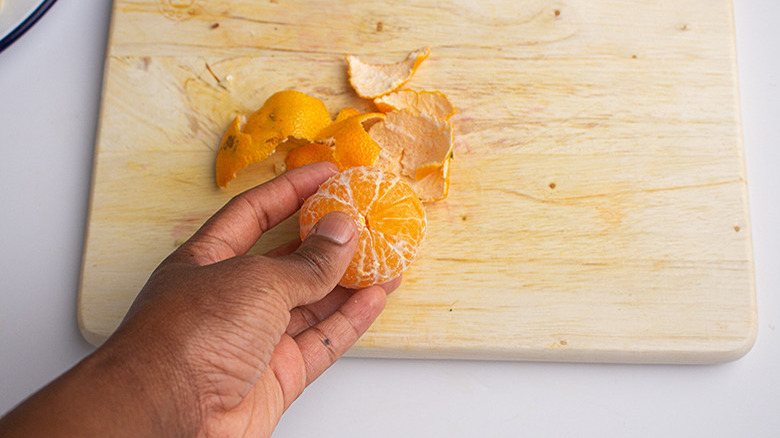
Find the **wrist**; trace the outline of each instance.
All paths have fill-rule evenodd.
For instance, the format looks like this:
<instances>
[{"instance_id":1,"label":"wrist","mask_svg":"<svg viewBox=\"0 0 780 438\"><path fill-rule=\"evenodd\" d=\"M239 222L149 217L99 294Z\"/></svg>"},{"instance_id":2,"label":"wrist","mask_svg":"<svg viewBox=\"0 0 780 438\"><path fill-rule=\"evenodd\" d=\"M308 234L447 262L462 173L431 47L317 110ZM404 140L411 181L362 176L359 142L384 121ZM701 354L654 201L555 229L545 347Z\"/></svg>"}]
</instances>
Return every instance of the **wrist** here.
<instances>
[{"instance_id":1,"label":"wrist","mask_svg":"<svg viewBox=\"0 0 780 438\"><path fill-rule=\"evenodd\" d=\"M198 429L198 416L197 405L188 391L181 374L164 361L145 352L138 352L116 341L99 349L63 375L26 400L0 420L0 435L10 437L37 436L60 437L80 436L155 437L194 436Z\"/></svg>"},{"instance_id":2,"label":"wrist","mask_svg":"<svg viewBox=\"0 0 780 438\"><path fill-rule=\"evenodd\" d=\"M121 418L133 432L127 435L138 436L192 436L197 432L199 423L198 400L193 388L189 385L185 370L175 361L177 354L166 350L162 342L146 342L138 337L131 337L133 342L126 342L123 337L119 336L110 340L79 365L80 371L97 385L101 394L114 394L105 402L115 404L105 412L113 418Z\"/></svg>"}]
</instances>

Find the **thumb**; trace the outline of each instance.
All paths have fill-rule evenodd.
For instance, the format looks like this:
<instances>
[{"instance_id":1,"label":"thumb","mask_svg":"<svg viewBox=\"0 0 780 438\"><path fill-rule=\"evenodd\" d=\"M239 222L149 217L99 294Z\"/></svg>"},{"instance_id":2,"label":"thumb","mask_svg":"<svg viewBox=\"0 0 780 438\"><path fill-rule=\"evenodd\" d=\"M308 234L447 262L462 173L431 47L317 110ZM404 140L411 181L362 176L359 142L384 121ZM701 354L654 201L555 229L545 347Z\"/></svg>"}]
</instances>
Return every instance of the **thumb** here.
<instances>
[{"instance_id":1,"label":"thumb","mask_svg":"<svg viewBox=\"0 0 780 438\"><path fill-rule=\"evenodd\" d=\"M333 290L341 279L349 264L357 247L359 234L354 220L346 213L335 211L327 214L318 221L295 252L283 257L276 259L291 272L291 289L289 293L291 308L317 301Z\"/></svg>"}]
</instances>

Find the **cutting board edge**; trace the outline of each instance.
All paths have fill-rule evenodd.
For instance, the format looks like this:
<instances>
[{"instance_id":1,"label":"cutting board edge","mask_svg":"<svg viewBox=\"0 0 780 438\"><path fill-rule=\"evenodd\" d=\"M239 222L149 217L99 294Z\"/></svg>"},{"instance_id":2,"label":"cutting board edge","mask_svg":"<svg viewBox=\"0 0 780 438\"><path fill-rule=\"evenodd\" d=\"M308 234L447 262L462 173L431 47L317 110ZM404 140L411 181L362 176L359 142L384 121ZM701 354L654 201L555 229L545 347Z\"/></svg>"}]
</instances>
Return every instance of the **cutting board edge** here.
<instances>
[{"instance_id":1,"label":"cutting board edge","mask_svg":"<svg viewBox=\"0 0 780 438\"><path fill-rule=\"evenodd\" d=\"M480 351L440 347L436 348L428 345L411 348L362 348L358 345L347 351L344 357L387 359L459 360L519 361L530 362L620 363L629 364L682 364L699 365L724 363L737 360L745 356L755 345L758 329L758 314L754 311L746 332L739 336L735 336L728 342L719 341L711 343L711 348L691 349L660 349L637 350L610 348L599 349L590 347L586 349L566 348L530 348L519 350L508 348L486 348ZM92 345L99 347L110 335L89 329L79 316L79 327L84 338Z\"/></svg>"},{"instance_id":2,"label":"cutting board edge","mask_svg":"<svg viewBox=\"0 0 780 438\"><path fill-rule=\"evenodd\" d=\"M77 293L77 321L80 332L87 342L97 347L101 345L109 336L88 328L89 324L85 314L85 295L84 291L88 257L90 250L90 225L93 221L94 199L96 187L97 171L99 164L99 153L101 145L104 116L107 107L106 100L108 96L108 83L110 79L111 55L115 33L115 27L117 11L117 7L112 7L109 26L109 31L103 68L100 103L97 118L97 124L90 179L90 185L85 228L84 244L82 252Z\"/></svg>"},{"instance_id":3,"label":"cutting board edge","mask_svg":"<svg viewBox=\"0 0 780 438\"><path fill-rule=\"evenodd\" d=\"M100 347L108 338L111 335L106 335L90 329L87 326L87 324L84 318L84 313L81 305L79 305L77 314L78 324L79 329L82 336L88 343L96 347Z\"/></svg>"},{"instance_id":4,"label":"cutting board edge","mask_svg":"<svg viewBox=\"0 0 780 438\"><path fill-rule=\"evenodd\" d=\"M429 346L423 346L412 349L384 349L355 347L347 351L343 357L389 359L457 360L514 361L521 362L592 363L704 365L724 363L735 361L745 356L755 344L757 332L757 320L753 319L748 332L742 337L736 337L730 342L713 343L713 348L696 350L674 349L659 349L643 351L613 348L609 349L552 349L548 348L538 349L531 348L523 350L499 349L487 348L483 351L473 351L450 349L436 349Z\"/></svg>"}]
</instances>

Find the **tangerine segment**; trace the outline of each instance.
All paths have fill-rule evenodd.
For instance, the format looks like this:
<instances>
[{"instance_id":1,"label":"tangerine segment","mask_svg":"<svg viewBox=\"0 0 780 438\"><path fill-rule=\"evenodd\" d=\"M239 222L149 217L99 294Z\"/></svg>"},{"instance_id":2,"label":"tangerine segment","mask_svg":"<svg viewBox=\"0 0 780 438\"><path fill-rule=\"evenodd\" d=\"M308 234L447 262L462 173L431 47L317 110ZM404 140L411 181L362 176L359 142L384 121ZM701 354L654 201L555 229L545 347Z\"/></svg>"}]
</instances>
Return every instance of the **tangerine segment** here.
<instances>
[{"instance_id":1,"label":"tangerine segment","mask_svg":"<svg viewBox=\"0 0 780 438\"><path fill-rule=\"evenodd\" d=\"M395 90L408 81L422 62L427 58L430 52L430 47L425 47L412 52L403 60L394 64L374 64L368 63L356 56L352 55L346 56L350 83L360 97L373 99Z\"/></svg>"},{"instance_id":2,"label":"tangerine segment","mask_svg":"<svg viewBox=\"0 0 780 438\"><path fill-rule=\"evenodd\" d=\"M215 172L216 174L216 181L219 186L224 188L234 178L237 171L247 166L248 164L261 161L268 157L273 151L266 148L254 148L253 145L252 137L240 131L240 118L236 117L228 128L220 144L217 155Z\"/></svg>"},{"instance_id":3,"label":"tangerine segment","mask_svg":"<svg viewBox=\"0 0 780 438\"><path fill-rule=\"evenodd\" d=\"M397 277L411 265L425 236L427 223L424 208L409 185L396 176L372 167L353 167L337 174L322 184L318 191L304 202L299 215L300 235L303 240L318 221L330 211L341 211L350 215L356 222L359 232L358 246L351 262L339 284L348 288L362 288L389 281Z\"/></svg>"},{"instance_id":4,"label":"tangerine segment","mask_svg":"<svg viewBox=\"0 0 780 438\"><path fill-rule=\"evenodd\" d=\"M319 142L325 142L334 146L334 160L341 170L352 167L363 166L373 166L377 161L380 151L380 147L367 132L367 128L384 119L385 115L381 113L368 113L351 116L331 125L321 131L315 139Z\"/></svg>"},{"instance_id":5,"label":"tangerine segment","mask_svg":"<svg viewBox=\"0 0 780 438\"><path fill-rule=\"evenodd\" d=\"M448 120L457 110L443 93L436 91L418 91L407 89L396 91L375 99L374 101L378 109L382 112L386 113L397 110L406 109L416 115L423 114L429 115L440 120Z\"/></svg>"},{"instance_id":6,"label":"tangerine segment","mask_svg":"<svg viewBox=\"0 0 780 438\"><path fill-rule=\"evenodd\" d=\"M285 161L286 162L287 170L290 170L310 164L318 162L329 161L335 163L334 153L333 148L326 144L316 143L311 143L306 145L298 147L290 151Z\"/></svg>"}]
</instances>

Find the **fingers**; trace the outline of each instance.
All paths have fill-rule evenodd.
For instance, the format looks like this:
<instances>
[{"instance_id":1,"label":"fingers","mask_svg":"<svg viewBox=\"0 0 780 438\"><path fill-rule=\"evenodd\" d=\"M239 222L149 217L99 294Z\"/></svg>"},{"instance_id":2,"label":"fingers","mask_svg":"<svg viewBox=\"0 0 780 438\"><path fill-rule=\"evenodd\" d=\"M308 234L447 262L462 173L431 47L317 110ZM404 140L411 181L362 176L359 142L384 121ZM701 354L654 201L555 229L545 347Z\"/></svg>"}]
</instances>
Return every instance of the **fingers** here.
<instances>
[{"instance_id":1,"label":"fingers","mask_svg":"<svg viewBox=\"0 0 780 438\"><path fill-rule=\"evenodd\" d=\"M339 309L356 291L340 287L336 287L334 291L330 293L321 300L311 304L298 307L291 310L290 315L290 321L288 325L286 333L291 337L295 337L304 331L320 323ZM397 288L401 281L401 276L397 278L379 286L383 288L387 295Z\"/></svg>"},{"instance_id":2,"label":"fingers","mask_svg":"<svg viewBox=\"0 0 780 438\"><path fill-rule=\"evenodd\" d=\"M289 336L294 337L306 330L316 325L337 311L354 293L355 291L340 287L336 287L333 291L317 302L307 305L296 307L290 311L290 320L286 332Z\"/></svg>"},{"instance_id":3,"label":"fingers","mask_svg":"<svg viewBox=\"0 0 780 438\"><path fill-rule=\"evenodd\" d=\"M271 250L265 254L265 256L273 258L285 256L290 254L299 248L301 244L300 240L296 239L296 240L281 245Z\"/></svg>"},{"instance_id":4,"label":"fingers","mask_svg":"<svg viewBox=\"0 0 780 438\"><path fill-rule=\"evenodd\" d=\"M356 225L349 215L336 211L327 214L317 223L297 250L289 255L273 259L282 274L291 279L289 290L285 290L290 309L317 301L333 290L344 274L356 250L358 238Z\"/></svg>"},{"instance_id":5,"label":"fingers","mask_svg":"<svg viewBox=\"0 0 780 438\"><path fill-rule=\"evenodd\" d=\"M276 379L281 390L283 402L283 408L279 414L280 415L291 405L294 400L298 398L306 387L306 374L305 363L301 355L301 352L294 340L287 335L283 335L280 340L275 349L265 373L264 376L270 372Z\"/></svg>"},{"instance_id":6,"label":"fingers","mask_svg":"<svg viewBox=\"0 0 780 438\"><path fill-rule=\"evenodd\" d=\"M306 368L306 386L318 377L351 347L370 326L384 308L386 301L386 294L383 288L378 286L373 286L355 292L339 309L325 320L302 332L295 339L300 349Z\"/></svg>"},{"instance_id":7,"label":"fingers","mask_svg":"<svg viewBox=\"0 0 780 438\"><path fill-rule=\"evenodd\" d=\"M247 191L235 197L203 225L204 226L174 253L171 258L194 263L200 265L215 263L237 255L245 254L260 237L262 233L276 225L299 209L304 200L316 191L320 184L336 172L336 167L329 163L318 163L287 172L268 182Z\"/></svg>"}]
</instances>

